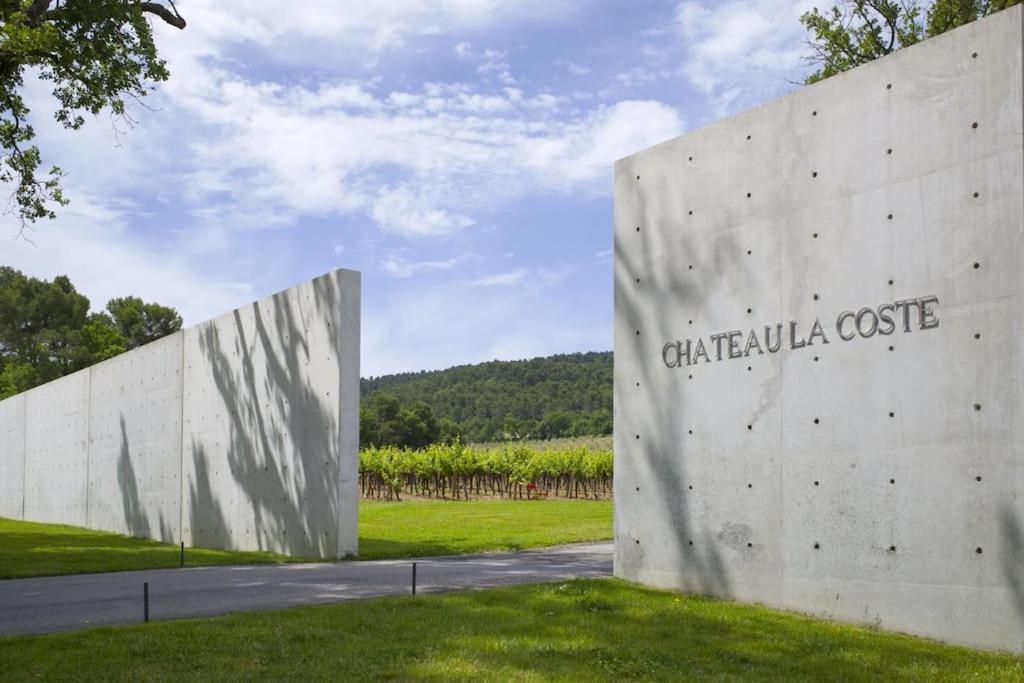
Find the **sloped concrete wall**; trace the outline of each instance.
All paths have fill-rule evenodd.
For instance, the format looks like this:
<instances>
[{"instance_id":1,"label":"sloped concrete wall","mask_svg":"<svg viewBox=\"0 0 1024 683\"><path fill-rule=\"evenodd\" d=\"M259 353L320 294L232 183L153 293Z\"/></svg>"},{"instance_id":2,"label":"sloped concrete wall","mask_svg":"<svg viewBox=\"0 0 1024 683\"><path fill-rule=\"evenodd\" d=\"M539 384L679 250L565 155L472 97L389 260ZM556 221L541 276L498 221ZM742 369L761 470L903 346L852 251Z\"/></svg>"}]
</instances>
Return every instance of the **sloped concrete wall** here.
<instances>
[{"instance_id":1,"label":"sloped concrete wall","mask_svg":"<svg viewBox=\"0 0 1024 683\"><path fill-rule=\"evenodd\" d=\"M0 403L0 516L77 525L197 546L272 551L305 556L338 557L357 552L360 275L356 272L339 270Z\"/></svg>"},{"instance_id":2,"label":"sloped concrete wall","mask_svg":"<svg viewBox=\"0 0 1024 683\"><path fill-rule=\"evenodd\" d=\"M25 392L25 405L24 520L87 526L88 486L89 371L81 371Z\"/></svg>"},{"instance_id":3,"label":"sloped concrete wall","mask_svg":"<svg viewBox=\"0 0 1024 683\"><path fill-rule=\"evenodd\" d=\"M25 394L0 402L0 517L15 519L21 519L23 515L24 493L24 467L25 451L24 447L25 427Z\"/></svg>"},{"instance_id":4,"label":"sloped concrete wall","mask_svg":"<svg viewBox=\"0 0 1024 683\"><path fill-rule=\"evenodd\" d=\"M88 527L172 542L180 541L182 366L183 333L179 332L90 368L89 514Z\"/></svg>"},{"instance_id":5,"label":"sloped concrete wall","mask_svg":"<svg viewBox=\"0 0 1024 683\"><path fill-rule=\"evenodd\" d=\"M629 580L757 602L980 646L1024 651L1024 110L1022 106L1022 12L1019 6L622 160L616 166L615 358L616 574Z\"/></svg>"}]
</instances>

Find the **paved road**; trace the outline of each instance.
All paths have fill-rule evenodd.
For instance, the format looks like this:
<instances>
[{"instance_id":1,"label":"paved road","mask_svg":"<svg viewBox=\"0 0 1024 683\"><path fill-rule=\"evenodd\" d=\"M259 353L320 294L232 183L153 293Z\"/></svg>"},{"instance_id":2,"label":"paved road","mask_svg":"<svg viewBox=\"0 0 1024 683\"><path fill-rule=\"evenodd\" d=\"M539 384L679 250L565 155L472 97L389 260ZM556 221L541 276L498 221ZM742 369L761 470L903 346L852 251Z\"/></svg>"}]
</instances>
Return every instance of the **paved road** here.
<instances>
[{"instance_id":1,"label":"paved road","mask_svg":"<svg viewBox=\"0 0 1024 683\"><path fill-rule=\"evenodd\" d=\"M10 580L0 581L0 635L76 630L97 625L139 623L143 618L143 582L149 582L151 620L217 615L231 612L336 602L346 600L410 593L412 560L401 560L261 566L237 566L156 570ZM605 542L505 553L417 559L417 593L433 593L517 584L549 582L572 577L595 577L612 575L612 542Z\"/></svg>"}]
</instances>

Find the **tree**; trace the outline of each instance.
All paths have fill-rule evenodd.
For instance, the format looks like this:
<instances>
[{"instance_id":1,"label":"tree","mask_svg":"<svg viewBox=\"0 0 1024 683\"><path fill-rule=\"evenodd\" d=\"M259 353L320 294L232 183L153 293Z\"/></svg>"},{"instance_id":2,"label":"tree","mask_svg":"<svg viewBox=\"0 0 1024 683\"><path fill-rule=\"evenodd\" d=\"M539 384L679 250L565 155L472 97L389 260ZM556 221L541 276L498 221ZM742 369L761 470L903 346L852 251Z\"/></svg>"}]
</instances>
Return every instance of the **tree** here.
<instances>
[{"instance_id":1,"label":"tree","mask_svg":"<svg viewBox=\"0 0 1024 683\"><path fill-rule=\"evenodd\" d=\"M26 390L118 355L138 344L121 331L116 319L107 313L89 313L89 300L77 291L67 276L58 276L51 282L26 276L13 268L0 267L0 399ZM155 304L144 304L136 297L112 300L138 302L143 318L138 333L133 327L134 340L150 341L180 328L181 320L175 310ZM151 322L146 316L156 316L156 323Z\"/></svg>"},{"instance_id":2,"label":"tree","mask_svg":"<svg viewBox=\"0 0 1024 683\"><path fill-rule=\"evenodd\" d=\"M395 446L413 448L422 448L440 440L441 436L441 429L430 407L424 403L417 402L411 406L403 408L395 396L384 393L379 393L363 403L360 410L360 438L361 446Z\"/></svg>"},{"instance_id":3,"label":"tree","mask_svg":"<svg viewBox=\"0 0 1024 683\"><path fill-rule=\"evenodd\" d=\"M935 0L928 9L922 22L922 9L918 0L841 0L824 14L815 8L801 15L801 22L812 36L809 42L812 52L809 60L820 67L804 79L808 85L891 53L1013 5L1019 4L1022 0Z\"/></svg>"},{"instance_id":4,"label":"tree","mask_svg":"<svg viewBox=\"0 0 1024 683\"><path fill-rule=\"evenodd\" d=\"M66 276L58 276L51 282L28 277L13 268L0 267L0 372L9 365L31 367L33 372L21 367L11 370L19 376L17 386L25 387L25 382L31 382L31 386L57 378L77 368L74 350L79 341L78 334L88 319L89 300L78 292Z\"/></svg>"},{"instance_id":5,"label":"tree","mask_svg":"<svg viewBox=\"0 0 1024 683\"><path fill-rule=\"evenodd\" d=\"M109 316L102 314L93 314L81 329L78 348L75 361L76 369L81 369L123 353L129 349L129 340L115 326Z\"/></svg>"},{"instance_id":6,"label":"tree","mask_svg":"<svg viewBox=\"0 0 1024 683\"><path fill-rule=\"evenodd\" d=\"M567 411L550 411L545 414L543 419L539 424L537 436L544 439L551 439L569 435L573 422L573 414Z\"/></svg>"},{"instance_id":7,"label":"tree","mask_svg":"<svg viewBox=\"0 0 1024 683\"><path fill-rule=\"evenodd\" d=\"M127 348L132 349L168 335L179 330L182 325L182 318L174 309L154 303L145 303L139 297L128 297L111 299L106 306L113 326L127 341Z\"/></svg>"},{"instance_id":8,"label":"tree","mask_svg":"<svg viewBox=\"0 0 1024 683\"><path fill-rule=\"evenodd\" d=\"M440 438L440 427L430 407L422 402L418 402L413 405L401 411L401 440L400 445L416 449L424 448L430 444L438 442Z\"/></svg>"},{"instance_id":9,"label":"tree","mask_svg":"<svg viewBox=\"0 0 1024 683\"><path fill-rule=\"evenodd\" d=\"M165 4L135 0L3 0L0 5L0 181L14 185L12 202L24 230L27 223L56 216L53 207L68 203L60 188L61 168L54 166L45 175L40 172L41 152L33 142L36 134L27 120L30 112L20 92L27 71L35 72L42 80L51 82L56 105L53 117L66 128L76 130L85 123L84 114L96 115L108 108L115 116L126 117L126 100L143 98L155 83L169 78L165 62L158 57L149 17L155 17L182 30L186 24L171 0Z\"/></svg>"}]
</instances>

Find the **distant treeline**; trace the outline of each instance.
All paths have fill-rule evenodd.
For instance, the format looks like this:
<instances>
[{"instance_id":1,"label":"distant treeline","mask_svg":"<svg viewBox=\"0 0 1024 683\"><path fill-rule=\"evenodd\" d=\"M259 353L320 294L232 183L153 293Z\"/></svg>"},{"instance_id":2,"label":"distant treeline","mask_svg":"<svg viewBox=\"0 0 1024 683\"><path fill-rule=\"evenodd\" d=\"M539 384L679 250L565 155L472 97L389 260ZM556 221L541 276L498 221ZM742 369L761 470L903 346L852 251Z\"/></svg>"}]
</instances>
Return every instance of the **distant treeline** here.
<instances>
[{"instance_id":1,"label":"distant treeline","mask_svg":"<svg viewBox=\"0 0 1024 683\"><path fill-rule=\"evenodd\" d=\"M521 361L496 361L450 368L446 370L396 374L362 380L361 391L365 407L375 395L394 397L405 410L420 406L420 418L426 419L422 406L429 407L442 440L458 435L466 442L553 438L557 437L608 434L612 431L613 360L611 352L590 352L554 356ZM364 437L364 443L375 443Z\"/></svg>"}]
</instances>

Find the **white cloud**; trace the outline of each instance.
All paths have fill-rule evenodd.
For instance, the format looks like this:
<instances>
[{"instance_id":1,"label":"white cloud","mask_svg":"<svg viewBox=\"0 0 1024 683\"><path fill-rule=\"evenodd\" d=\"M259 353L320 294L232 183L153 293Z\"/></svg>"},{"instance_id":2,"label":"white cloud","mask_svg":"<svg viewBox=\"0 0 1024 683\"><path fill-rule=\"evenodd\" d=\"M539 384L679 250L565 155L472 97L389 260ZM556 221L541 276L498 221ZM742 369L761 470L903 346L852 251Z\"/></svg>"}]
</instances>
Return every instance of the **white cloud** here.
<instances>
[{"instance_id":1,"label":"white cloud","mask_svg":"<svg viewBox=\"0 0 1024 683\"><path fill-rule=\"evenodd\" d=\"M485 77L493 77L507 85L515 85L516 80L512 75L510 65L506 60L507 52L490 49L485 49L483 54L484 60L477 68L477 73Z\"/></svg>"},{"instance_id":2,"label":"white cloud","mask_svg":"<svg viewBox=\"0 0 1024 683\"><path fill-rule=\"evenodd\" d=\"M563 66L569 74L576 76L581 76L589 74L591 70L589 67L575 62L566 60L558 63Z\"/></svg>"},{"instance_id":3,"label":"white cloud","mask_svg":"<svg viewBox=\"0 0 1024 683\"><path fill-rule=\"evenodd\" d=\"M51 279L57 275L66 274L80 292L89 297L93 310L101 310L111 298L130 295L172 306L180 312L188 325L200 322L247 303L253 297L251 285L247 281L207 275L193 267L186 255L176 254L173 249L156 250L129 232L127 214L119 208L95 199L79 188L70 188L76 202L63 210L59 219L41 226L34 244L11 237L3 247L3 263L40 278ZM14 236L17 230L13 218L6 216L0 224L0 233Z\"/></svg>"},{"instance_id":4,"label":"white cloud","mask_svg":"<svg viewBox=\"0 0 1024 683\"><path fill-rule=\"evenodd\" d=\"M496 89L462 83L425 83L419 91L394 91L378 96L372 84L352 82L322 83L313 88L247 81L225 71L207 70L199 79L172 91L177 105L195 122L191 157L184 190L186 199L224 216L266 217L276 225L304 215L325 216L362 212L371 216L384 231L410 236L449 234L474 225L473 210L539 190L607 194L614 159L681 133L683 125L675 109L655 101L626 101L581 112L564 108L565 99L547 92L528 97L520 88L503 87Z\"/></svg>"},{"instance_id":5,"label":"white cloud","mask_svg":"<svg viewBox=\"0 0 1024 683\"><path fill-rule=\"evenodd\" d=\"M474 287L499 287L518 288L534 292L543 288L559 284L570 274L571 270L567 268L552 269L544 268L521 268L516 270L482 276L469 281L468 284Z\"/></svg>"},{"instance_id":6,"label":"white cloud","mask_svg":"<svg viewBox=\"0 0 1024 683\"><path fill-rule=\"evenodd\" d=\"M381 190L373 206L373 217L382 229L408 236L418 236L448 234L455 232L474 224L473 220L465 216L452 213L437 207L438 193L422 193L410 184L397 187L386 187Z\"/></svg>"},{"instance_id":7,"label":"white cloud","mask_svg":"<svg viewBox=\"0 0 1024 683\"><path fill-rule=\"evenodd\" d=\"M583 4L576 0L518 0L512 3L495 0L388 0L384 2L367 2L363 0L334 0L330 4L312 0L292 0L285 9L275 0L191 0L180 7L189 24L184 42L189 42L189 50L216 49L209 46L229 47L232 43L248 43L258 45L282 62L295 61L319 62L324 51L350 50L379 52L402 47L412 40L423 37L457 34L502 25L549 21L570 16ZM159 31L169 34L177 30L160 26Z\"/></svg>"},{"instance_id":8,"label":"white cloud","mask_svg":"<svg viewBox=\"0 0 1024 683\"><path fill-rule=\"evenodd\" d=\"M463 41L456 44L453 49L455 53L458 57L463 58L468 57L472 52L472 45L468 42Z\"/></svg>"},{"instance_id":9,"label":"white cloud","mask_svg":"<svg viewBox=\"0 0 1024 683\"><path fill-rule=\"evenodd\" d=\"M824 0L727 0L720 2L686 0L677 6L675 20L682 43L683 56L682 72L692 83L709 96L717 114L721 115L765 100L789 89L802 75L806 36L799 20L800 15L815 5L825 6Z\"/></svg>"},{"instance_id":10,"label":"white cloud","mask_svg":"<svg viewBox=\"0 0 1024 683\"><path fill-rule=\"evenodd\" d=\"M530 272L524 269L481 277L471 281L471 284L475 286L490 287L496 286L513 287L523 284L529 273Z\"/></svg>"},{"instance_id":11,"label":"white cloud","mask_svg":"<svg viewBox=\"0 0 1024 683\"><path fill-rule=\"evenodd\" d=\"M625 101L597 109L585 119L567 125L560 136L532 140L525 146L526 162L535 169L546 169L550 181L564 188L572 188L591 183L599 179L610 183L611 165L615 160L681 134L684 128L682 120L674 109L660 102L648 101ZM604 192L611 191L609 186L599 188Z\"/></svg>"},{"instance_id":12,"label":"white cloud","mask_svg":"<svg viewBox=\"0 0 1024 683\"><path fill-rule=\"evenodd\" d=\"M71 135L51 125L37 125L45 153L60 150L57 161L93 195L118 196L128 192L145 193L155 201L183 205L195 222L182 228L195 252L226 250L237 230L289 226L305 217L368 216L385 232L407 236L450 234L477 224L476 212L539 192L609 193L613 160L682 132L682 122L673 107L653 101L627 101L583 110L571 96L511 86L504 51L492 49L473 52L498 82L492 85L428 81L419 87L387 88L375 79L331 79L318 74L303 82L256 80L226 53L234 43L245 42L264 48L258 54L273 57L280 36L321 36L325 24L343 28L341 40L354 40L375 21L405 28L386 29L404 36L418 35L432 22L450 32L461 26L499 25L504 21L536 21L573 12L577 0L516 3L515 9L495 0L456 0L446 3L408 0L325 9L322 3L297 2L285 13L267 0L255 0L240 11L235 4L198 0L181 8L191 23L186 31L161 28L160 48L171 62L172 78L149 103L157 109L140 113L141 126L128 132L121 148L103 120ZM41 83L40 98L49 96Z\"/></svg>"},{"instance_id":13,"label":"white cloud","mask_svg":"<svg viewBox=\"0 0 1024 683\"><path fill-rule=\"evenodd\" d=\"M468 260L471 255L465 254L453 258L437 261L431 261L409 262L395 255L389 256L382 261L381 267L387 274L397 278L407 278L421 274L449 270Z\"/></svg>"}]
</instances>

